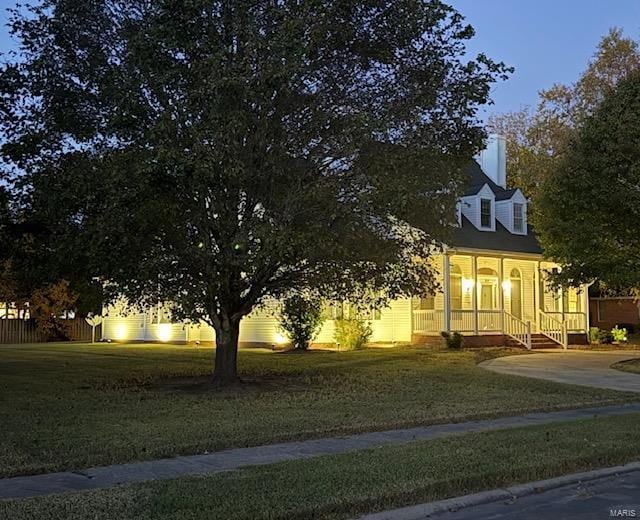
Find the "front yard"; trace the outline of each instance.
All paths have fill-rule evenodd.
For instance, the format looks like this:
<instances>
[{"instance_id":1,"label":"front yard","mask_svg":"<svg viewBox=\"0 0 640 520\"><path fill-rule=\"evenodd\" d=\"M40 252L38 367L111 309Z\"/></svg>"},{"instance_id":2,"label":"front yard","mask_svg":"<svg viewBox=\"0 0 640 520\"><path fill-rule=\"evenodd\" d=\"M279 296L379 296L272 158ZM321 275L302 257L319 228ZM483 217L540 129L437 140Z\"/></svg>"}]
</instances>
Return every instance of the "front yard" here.
<instances>
[{"instance_id":1,"label":"front yard","mask_svg":"<svg viewBox=\"0 0 640 520\"><path fill-rule=\"evenodd\" d=\"M52 520L163 520L256 519L339 520L358 517L365 513L472 493L637 460L640 456L640 413L621 416L465 435L343 454L253 467L218 475L151 482L120 488L30 499L0 502L0 517L15 520L47 519Z\"/></svg>"},{"instance_id":2,"label":"front yard","mask_svg":"<svg viewBox=\"0 0 640 520\"><path fill-rule=\"evenodd\" d=\"M495 416L519 414L528 411L581 407L633 400L636 396L619 392L585 388L496 374L475 366L478 358L486 353L467 351L432 351L413 347L339 353L315 351L302 354L280 353L257 349L240 352L240 368L245 386L216 392L203 384L210 372L214 349L161 345L110 345L52 344L0 346L0 477L86 467L291 440Z\"/></svg>"}]
</instances>

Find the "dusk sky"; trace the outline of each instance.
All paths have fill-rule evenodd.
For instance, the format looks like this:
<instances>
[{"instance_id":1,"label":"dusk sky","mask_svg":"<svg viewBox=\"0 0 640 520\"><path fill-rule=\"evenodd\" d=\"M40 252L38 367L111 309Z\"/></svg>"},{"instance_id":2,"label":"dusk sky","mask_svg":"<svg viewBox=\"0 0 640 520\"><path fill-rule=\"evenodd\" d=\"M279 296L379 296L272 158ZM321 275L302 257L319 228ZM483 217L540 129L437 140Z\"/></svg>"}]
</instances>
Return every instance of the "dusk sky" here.
<instances>
[{"instance_id":1,"label":"dusk sky","mask_svg":"<svg viewBox=\"0 0 640 520\"><path fill-rule=\"evenodd\" d=\"M498 85L493 92L494 105L486 108L487 113L515 110L524 105L535 105L537 101L537 92L558 82L569 83L574 82L586 67L600 39L613 25L622 28L626 36L640 40L640 0L449 0L451 4L463 14L476 31L476 36L468 47L471 53L483 52L494 60L503 61L516 69L509 80Z\"/></svg>"},{"instance_id":2,"label":"dusk sky","mask_svg":"<svg viewBox=\"0 0 640 520\"><path fill-rule=\"evenodd\" d=\"M558 82L568 83L574 81L585 67L599 40L613 25L622 28L625 34L636 39L640 39L640 0L449 0L467 19L476 28L476 36L469 45L470 53L484 52L493 59L504 62L517 69L509 80L497 86L492 94L496 105L485 108L485 113L501 112L517 109L524 105L535 105L538 91ZM0 34L0 50L5 51L15 46L9 37L6 25L6 8L13 5L14 1L0 0L2 28Z\"/></svg>"}]
</instances>

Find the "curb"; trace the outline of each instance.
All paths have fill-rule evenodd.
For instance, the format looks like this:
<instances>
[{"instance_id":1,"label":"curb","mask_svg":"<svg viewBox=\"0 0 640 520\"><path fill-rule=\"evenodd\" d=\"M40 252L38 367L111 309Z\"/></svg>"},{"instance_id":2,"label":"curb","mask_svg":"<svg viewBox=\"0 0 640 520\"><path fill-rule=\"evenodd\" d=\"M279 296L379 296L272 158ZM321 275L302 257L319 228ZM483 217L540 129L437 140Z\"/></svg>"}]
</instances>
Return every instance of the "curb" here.
<instances>
[{"instance_id":1,"label":"curb","mask_svg":"<svg viewBox=\"0 0 640 520\"><path fill-rule=\"evenodd\" d=\"M512 500L530 495L536 494L570 485L633 472L640 471L640 461L622 465L590 471L561 476L556 478L516 485L505 488L496 489L444 500L385 511L359 517L358 520L423 520L428 517L472 507L500 501Z\"/></svg>"}]
</instances>

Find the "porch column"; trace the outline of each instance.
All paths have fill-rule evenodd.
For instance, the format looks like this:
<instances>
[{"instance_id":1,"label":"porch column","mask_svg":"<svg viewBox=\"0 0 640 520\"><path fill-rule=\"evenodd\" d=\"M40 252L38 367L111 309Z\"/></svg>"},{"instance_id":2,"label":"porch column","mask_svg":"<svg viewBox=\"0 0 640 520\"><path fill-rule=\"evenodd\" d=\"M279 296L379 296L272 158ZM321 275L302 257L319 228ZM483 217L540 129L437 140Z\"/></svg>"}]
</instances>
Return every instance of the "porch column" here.
<instances>
[{"instance_id":1,"label":"porch column","mask_svg":"<svg viewBox=\"0 0 640 520\"><path fill-rule=\"evenodd\" d=\"M538 260L535 265L534 274L535 293L536 297L535 300L536 304L535 311L535 317L536 331L539 331L540 327L539 318L539 310L543 310L543 306L544 296L541 291L540 274L540 263Z\"/></svg>"},{"instance_id":2,"label":"porch column","mask_svg":"<svg viewBox=\"0 0 640 520\"><path fill-rule=\"evenodd\" d=\"M584 317L583 324L584 322L585 332L587 333L589 332L590 324L590 313L589 298L588 293L589 285L584 284L586 285L582 285L582 291L581 295L582 299L582 310Z\"/></svg>"},{"instance_id":3,"label":"porch column","mask_svg":"<svg viewBox=\"0 0 640 520\"><path fill-rule=\"evenodd\" d=\"M447 333L451 331L451 322L450 281L450 259L449 255L445 253L443 258L444 266L443 264L444 287L444 302L443 321L444 329Z\"/></svg>"},{"instance_id":4,"label":"porch column","mask_svg":"<svg viewBox=\"0 0 640 520\"><path fill-rule=\"evenodd\" d=\"M504 334L504 290L503 285L504 281L504 258L501 257L499 263L499 308L501 312L500 316L501 330Z\"/></svg>"},{"instance_id":5,"label":"porch column","mask_svg":"<svg viewBox=\"0 0 640 520\"><path fill-rule=\"evenodd\" d=\"M477 258L474 254L472 257L472 280L473 278L472 296L473 324L474 328L474 335L479 335L478 317L477 286Z\"/></svg>"}]
</instances>

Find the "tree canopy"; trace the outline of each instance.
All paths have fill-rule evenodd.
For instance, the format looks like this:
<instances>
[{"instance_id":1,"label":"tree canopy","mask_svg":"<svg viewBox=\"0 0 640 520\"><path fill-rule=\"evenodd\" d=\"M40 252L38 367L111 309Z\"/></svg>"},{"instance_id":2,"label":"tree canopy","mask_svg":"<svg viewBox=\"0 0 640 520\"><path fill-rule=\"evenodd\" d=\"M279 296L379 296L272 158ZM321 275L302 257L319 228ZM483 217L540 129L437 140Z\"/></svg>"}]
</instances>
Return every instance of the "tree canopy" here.
<instances>
[{"instance_id":1,"label":"tree canopy","mask_svg":"<svg viewBox=\"0 0 640 520\"><path fill-rule=\"evenodd\" d=\"M538 105L533 111L529 106L517 111L490 116L489 128L507 137L507 168L509 172L508 180L511 186L521 188L526 195L535 198L545 180L554 170L554 161L563 155L576 132L618 82L630 73L640 68L640 52L637 42L623 35L621 29L613 28L601 40L592 59L575 83L567 85L558 83L540 92Z\"/></svg>"},{"instance_id":2,"label":"tree canopy","mask_svg":"<svg viewBox=\"0 0 640 520\"><path fill-rule=\"evenodd\" d=\"M611 288L640 288L640 240L636 227L640 219L640 129L637 123L640 117L640 74L636 72L621 80L616 88L609 91L591 116L586 117L583 125L543 186L538 202L537 230L546 254L558 261L563 269L555 279L564 283L574 284L599 280Z\"/></svg>"},{"instance_id":3,"label":"tree canopy","mask_svg":"<svg viewBox=\"0 0 640 520\"><path fill-rule=\"evenodd\" d=\"M327 297L369 294L382 298L432 290L435 282L428 258L438 248L453 220L455 199L462 178L461 167L480 148L484 133L475 113L488 99L491 83L504 76L508 69L483 55L466 61L464 43L474 32L454 9L436 0L297 1L125 0L43 0L26 11L15 10L10 29L22 44L19 59L10 60L1 72L3 155L22 203L24 218L41 225L36 254L52 259L49 265L108 281L107 289L137 303L173 301L175 318L208 321L216 329L216 380L234 381L239 322L259 303L310 287Z\"/></svg>"}]
</instances>

